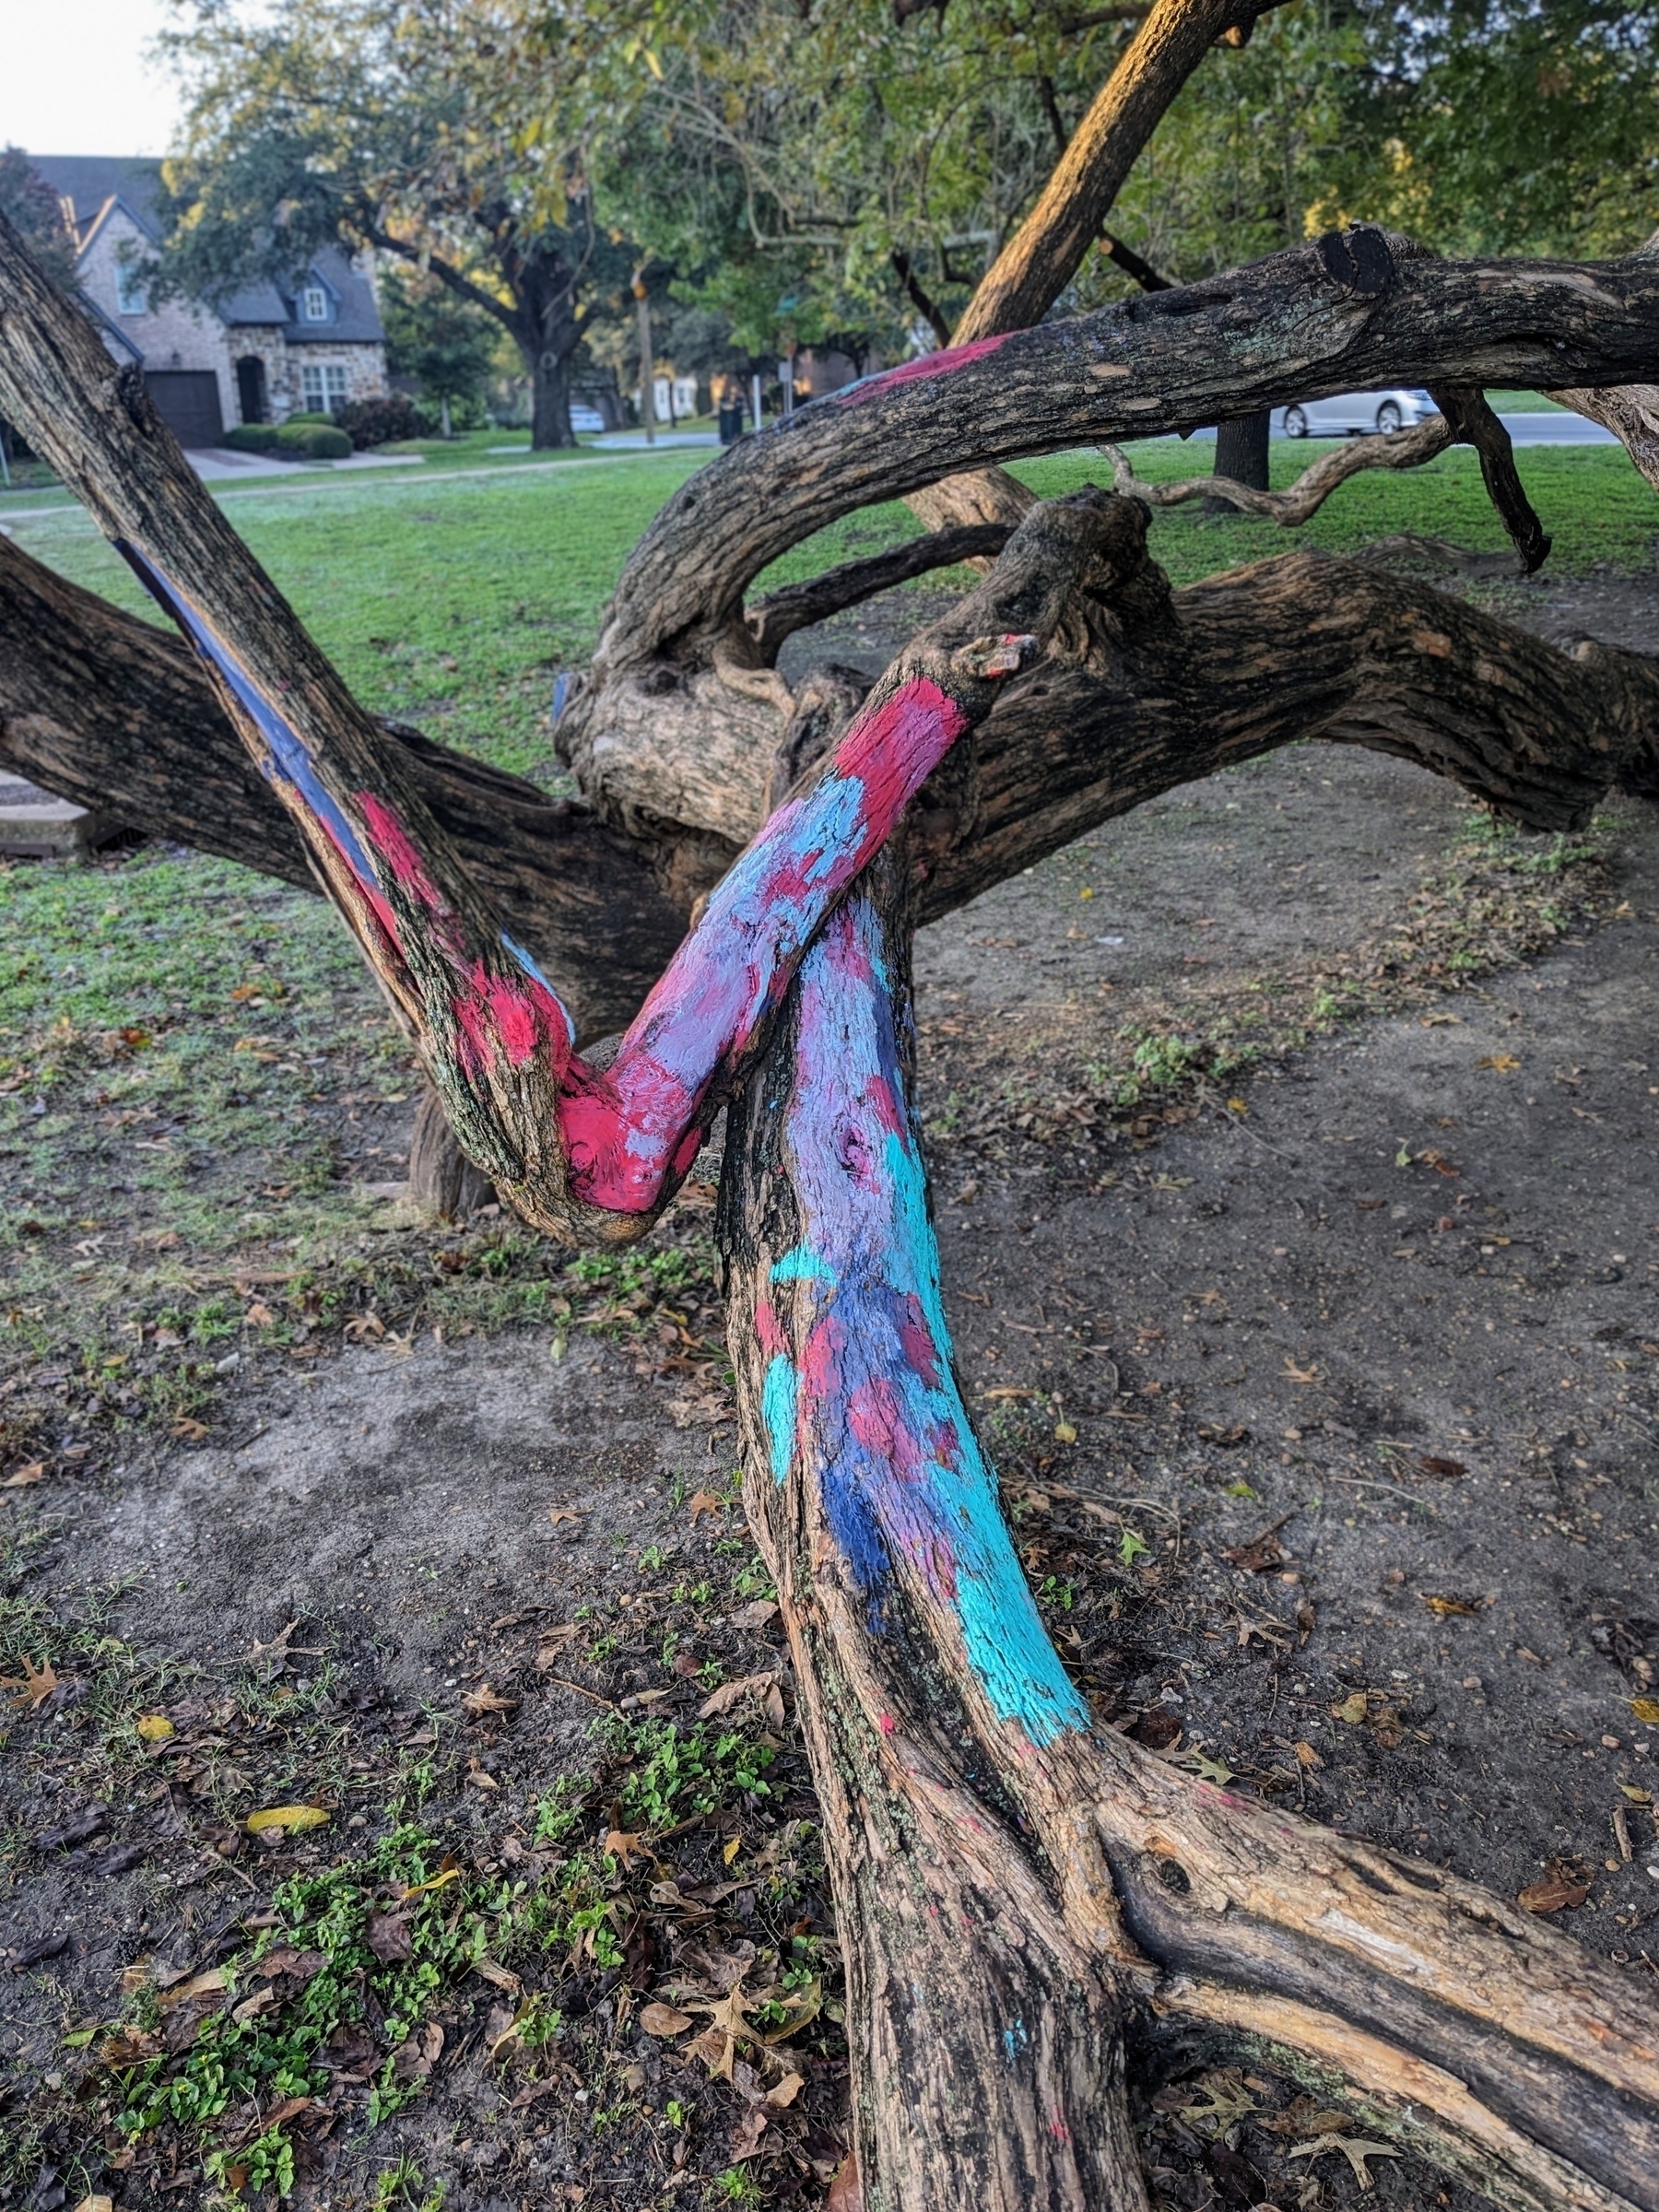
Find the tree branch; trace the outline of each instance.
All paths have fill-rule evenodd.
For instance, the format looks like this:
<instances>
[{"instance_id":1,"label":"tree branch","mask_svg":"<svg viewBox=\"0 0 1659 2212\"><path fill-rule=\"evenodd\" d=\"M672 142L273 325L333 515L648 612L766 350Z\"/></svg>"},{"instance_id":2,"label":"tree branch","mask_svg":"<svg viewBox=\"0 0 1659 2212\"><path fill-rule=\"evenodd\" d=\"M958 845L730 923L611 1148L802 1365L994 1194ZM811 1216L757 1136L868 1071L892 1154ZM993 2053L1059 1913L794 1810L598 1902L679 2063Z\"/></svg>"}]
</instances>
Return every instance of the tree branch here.
<instances>
[{"instance_id":1,"label":"tree branch","mask_svg":"<svg viewBox=\"0 0 1659 2212\"><path fill-rule=\"evenodd\" d=\"M1093 243L1119 191L1163 114L1217 40L1244 15L1237 0L1155 0L1101 90L1067 142L1052 175L1030 215L985 276L953 333L955 345L1028 327L1040 322L1067 284Z\"/></svg>"},{"instance_id":2,"label":"tree branch","mask_svg":"<svg viewBox=\"0 0 1659 2212\"><path fill-rule=\"evenodd\" d=\"M1443 416L1439 416L1389 437L1380 434L1347 441L1312 464L1284 491L1261 490L1216 475L1154 483L1136 477L1129 456L1115 443L1103 443L1101 450L1112 464L1114 489L1155 508L1178 506L1196 498L1217 498L1240 510L1289 527L1300 527L1311 519L1335 488L1355 475L1375 468L1400 470L1419 466L1455 442L1452 428Z\"/></svg>"},{"instance_id":3,"label":"tree branch","mask_svg":"<svg viewBox=\"0 0 1659 2212\"><path fill-rule=\"evenodd\" d=\"M950 344L950 328L941 310L922 286L909 255L896 247L890 256L892 265L909 300L925 320L941 347Z\"/></svg>"},{"instance_id":4,"label":"tree branch","mask_svg":"<svg viewBox=\"0 0 1659 2212\"><path fill-rule=\"evenodd\" d=\"M311 891L319 888L302 834L241 744L197 656L176 633L141 622L31 559L14 541L0 535L0 636L28 641L28 651L0 653L0 761L57 795L92 808L111 806L127 825L226 857ZM627 840L580 802L550 799L535 785L428 739L405 724L379 725L463 859L571 1010L582 1041L622 1030L678 944L691 902L728 864L734 849L723 841L661 839L649 845Z\"/></svg>"},{"instance_id":5,"label":"tree branch","mask_svg":"<svg viewBox=\"0 0 1659 2212\"><path fill-rule=\"evenodd\" d=\"M1451 429L1453 441L1473 444L1478 455L1483 477L1489 497L1515 546L1523 575L1534 573L1547 557L1551 543L1526 496L1516 469L1511 438L1477 385L1461 386L1441 383L1430 391Z\"/></svg>"},{"instance_id":6,"label":"tree branch","mask_svg":"<svg viewBox=\"0 0 1659 2212\"><path fill-rule=\"evenodd\" d=\"M1109 230L1102 229L1099 243L1105 256L1127 274L1147 292L1160 292L1177 288L1173 281L1163 276L1137 253Z\"/></svg>"},{"instance_id":7,"label":"tree branch","mask_svg":"<svg viewBox=\"0 0 1659 2212\"><path fill-rule=\"evenodd\" d=\"M908 541L881 554L843 565L804 582L784 587L750 603L743 618L749 633L770 666L786 637L886 590L935 570L974 559L986 559L1001 552L1011 533L1008 525L994 524L948 529Z\"/></svg>"}]
</instances>

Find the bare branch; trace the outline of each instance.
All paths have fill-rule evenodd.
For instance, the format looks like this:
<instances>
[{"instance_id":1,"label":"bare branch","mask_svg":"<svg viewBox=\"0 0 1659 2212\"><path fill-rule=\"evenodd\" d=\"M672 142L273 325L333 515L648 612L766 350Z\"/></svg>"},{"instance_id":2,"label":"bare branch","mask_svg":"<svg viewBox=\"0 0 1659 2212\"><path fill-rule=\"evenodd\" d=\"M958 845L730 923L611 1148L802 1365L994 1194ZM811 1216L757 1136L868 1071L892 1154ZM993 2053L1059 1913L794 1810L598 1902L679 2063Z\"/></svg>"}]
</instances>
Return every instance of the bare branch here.
<instances>
[{"instance_id":1,"label":"bare branch","mask_svg":"<svg viewBox=\"0 0 1659 2212\"><path fill-rule=\"evenodd\" d=\"M1305 524L1340 484L1371 468L1402 470L1418 466L1446 450L1455 440L1444 416L1435 416L1410 429L1389 435L1377 434L1344 442L1312 464L1284 491L1261 490L1221 477L1206 476L1155 484L1137 477L1128 456L1114 443L1102 443L1101 451L1112 462L1114 489L1156 508L1175 507L1198 498L1217 498L1241 511L1291 528Z\"/></svg>"},{"instance_id":2,"label":"bare branch","mask_svg":"<svg viewBox=\"0 0 1659 2212\"><path fill-rule=\"evenodd\" d=\"M806 582L785 587L751 603L744 614L747 629L770 663L787 636L888 589L937 569L1000 554L1011 532L1006 524L993 524L946 530L906 542L881 554L841 566Z\"/></svg>"},{"instance_id":3,"label":"bare branch","mask_svg":"<svg viewBox=\"0 0 1659 2212\"><path fill-rule=\"evenodd\" d=\"M1516 548L1523 574L1533 574L1547 558L1551 543L1526 496L1516 469L1510 435L1486 400L1479 386L1430 385L1430 393L1451 428L1453 440L1476 447L1488 492Z\"/></svg>"}]
</instances>

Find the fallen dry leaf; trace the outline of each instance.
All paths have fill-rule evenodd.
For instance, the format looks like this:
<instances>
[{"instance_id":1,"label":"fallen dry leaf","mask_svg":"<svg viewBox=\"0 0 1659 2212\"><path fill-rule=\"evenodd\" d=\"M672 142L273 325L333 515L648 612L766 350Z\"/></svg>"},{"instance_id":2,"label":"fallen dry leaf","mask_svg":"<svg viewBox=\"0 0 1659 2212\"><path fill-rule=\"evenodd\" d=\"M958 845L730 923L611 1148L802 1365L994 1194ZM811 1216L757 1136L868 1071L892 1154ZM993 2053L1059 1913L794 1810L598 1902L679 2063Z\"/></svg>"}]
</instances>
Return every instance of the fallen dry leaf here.
<instances>
[{"instance_id":1,"label":"fallen dry leaf","mask_svg":"<svg viewBox=\"0 0 1659 2212\"><path fill-rule=\"evenodd\" d=\"M1518 1895L1517 1901L1524 1909L1536 1915L1544 1915L1582 1905L1589 1895L1590 1884L1565 1862L1556 1860L1543 1878L1523 1889Z\"/></svg>"},{"instance_id":2,"label":"fallen dry leaf","mask_svg":"<svg viewBox=\"0 0 1659 2212\"><path fill-rule=\"evenodd\" d=\"M780 1610L775 1601L759 1599L742 1606L730 1616L731 1625L745 1630L757 1630L766 1628Z\"/></svg>"},{"instance_id":3,"label":"fallen dry leaf","mask_svg":"<svg viewBox=\"0 0 1659 2212\"><path fill-rule=\"evenodd\" d=\"M556 1526L564 1523L579 1523L585 1516L582 1510L555 1506L549 1508L548 1516L550 1524Z\"/></svg>"},{"instance_id":4,"label":"fallen dry leaf","mask_svg":"<svg viewBox=\"0 0 1659 2212\"><path fill-rule=\"evenodd\" d=\"M195 1418L181 1416L171 1424L171 1434L176 1439L194 1441L205 1439L208 1433L207 1425Z\"/></svg>"},{"instance_id":5,"label":"fallen dry leaf","mask_svg":"<svg viewBox=\"0 0 1659 2212\"><path fill-rule=\"evenodd\" d=\"M1314 1747L1304 1741L1298 1741L1294 1746L1294 1752L1300 1766L1310 1771L1316 1771L1324 1767L1324 1761Z\"/></svg>"},{"instance_id":6,"label":"fallen dry leaf","mask_svg":"<svg viewBox=\"0 0 1659 2212\"><path fill-rule=\"evenodd\" d=\"M1256 2123L1265 2132L1284 2136L1309 2138L1342 2132L1349 2124L1350 2114L1335 2108L1323 2107L1311 2096L1300 2094L1281 2112L1261 2115Z\"/></svg>"},{"instance_id":7,"label":"fallen dry leaf","mask_svg":"<svg viewBox=\"0 0 1659 2212\"><path fill-rule=\"evenodd\" d=\"M1643 1696L1631 1700L1631 1712L1637 1721L1645 1724L1659 1725L1659 1698Z\"/></svg>"},{"instance_id":8,"label":"fallen dry leaf","mask_svg":"<svg viewBox=\"0 0 1659 2212\"><path fill-rule=\"evenodd\" d=\"M1459 1595L1445 1594L1425 1594L1422 1602L1430 1614L1438 1618L1455 1616L1477 1616L1493 1602L1489 1597L1476 1595Z\"/></svg>"},{"instance_id":9,"label":"fallen dry leaf","mask_svg":"<svg viewBox=\"0 0 1659 2212\"><path fill-rule=\"evenodd\" d=\"M805 2077L791 2071L768 2092L765 2101L771 2107L776 2110L784 2109L794 2101L805 2086Z\"/></svg>"},{"instance_id":10,"label":"fallen dry leaf","mask_svg":"<svg viewBox=\"0 0 1659 2212\"><path fill-rule=\"evenodd\" d=\"M0 1488L12 1489L37 1484L43 1478L45 1471L45 1462L38 1461L18 1467L0 1484Z\"/></svg>"},{"instance_id":11,"label":"fallen dry leaf","mask_svg":"<svg viewBox=\"0 0 1659 2212\"><path fill-rule=\"evenodd\" d=\"M640 2016L640 2024L647 2034L659 2039L672 2038L693 2025L692 2016L665 2003L652 2003L643 2007Z\"/></svg>"},{"instance_id":12,"label":"fallen dry leaf","mask_svg":"<svg viewBox=\"0 0 1659 2212\"><path fill-rule=\"evenodd\" d=\"M493 1985L515 1996L522 1987L521 1978L486 1955L473 1961L473 1971Z\"/></svg>"},{"instance_id":13,"label":"fallen dry leaf","mask_svg":"<svg viewBox=\"0 0 1659 2212\"><path fill-rule=\"evenodd\" d=\"M1358 1690L1330 1709L1332 1716L1349 1725L1359 1725L1365 1720L1368 1708L1367 1693Z\"/></svg>"},{"instance_id":14,"label":"fallen dry leaf","mask_svg":"<svg viewBox=\"0 0 1659 2212\"><path fill-rule=\"evenodd\" d=\"M693 1525L705 1513L717 1516L724 1512L725 1500L715 1494L703 1489L700 1489L693 1494L688 1501L688 1507Z\"/></svg>"},{"instance_id":15,"label":"fallen dry leaf","mask_svg":"<svg viewBox=\"0 0 1659 2212\"><path fill-rule=\"evenodd\" d=\"M626 1872L630 1870L633 1858L652 1859L655 1856L649 1848L642 1833L629 1833L614 1829L607 1831L603 1847L606 1853L619 1859Z\"/></svg>"},{"instance_id":16,"label":"fallen dry leaf","mask_svg":"<svg viewBox=\"0 0 1659 2212\"><path fill-rule=\"evenodd\" d=\"M1481 1056L1477 1063L1477 1068L1506 1074L1514 1072L1522 1065L1519 1058L1510 1053L1499 1053Z\"/></svg>"},{"instance_id":17,"label":"fallen dry leaf","mask_svg":"<svg viewBox=\"0 0 1659 2212\"><path fill-rule=\"evenodd\" d=\"M705 1720L724 1715L751 1699L774 1726L782 1726L785 1718L779 1677L771 1674L759 1674L724 1684L714 1690L699 1710L699 1718Z\"/></svg>"},{"instance_id":18,"label":"fallen dry leaf","mask_svg":"<svg viewBox=\"0 0 1659 2212\"><path fill-rule=\"evenodd\" d=\"M135 1723L137 1735L146 1742L156 1743L166 1741L175 1734L174 1724L163 1714L142 1714Z\"/></svg>"},{"instance_id":19,"label":"fallen dry leaf","mask_svg":"<svg viewBox=\"0 0 1659 2212\"><path fill-rule=\"evenodd\" d=\"M331 1815L323 1807L308 1805L292 1805L260 1810L248 1817L244 1824L248 1832L256 1834L274 1830L281 1830L290 1834L302 1832L327 1823Z\"/></svg>"},{"instance_id":20,"label":"fallen dry leaf","mask_svg":"<svg viewBox=\"0 0 1659 2212\"><path fill-rule=\"evenodd\" d=\"M1467 1465L1454 1459L1439 1455L1426 1454L1418 1456L1417 1464L1420 1470L1432 1476L1450 1479L1467 1474Z\"/></svg>"},{"instance_id":21,"label":"fallen dry leaf","mask_svg":"<svg viewBox=\"0 0 1659 2212\"><path fill-rule=\"evenodd\" d=\"M517 1709L519 1700L501 1697L486 1681L477 1688L464 1695L460 1701L465 1711L475 1716L512 1712Z\"/></svg>"},{"instance_id":22,"label":"fallen dry leaf","mask_svg":"<svg viewBox=\"0 0 1659 2212\"><path fill-rule=\"evenodd\" d=\"M20 1661L24 1671L21 1677L0 1677L0 1690L6 1693L7 1702L16 1707L27 1707L32 1711L44 1703L58 1688L58 1678L49 1660L42 1660L39 1667L25 1654Z\"/></svg>"},{"instance_id":23,"label":"fallen dry leaf","mask_svg":"<svg viewBox=\"0 0 1659 2212\"><path fill-rule=\"evenodd\" d=\"M1295 2146L1286 2155L1290 2158L1307 2157L1315 2158L1335 2150L1346 2157L1362 2192L1376 2186L1365 2161L1375 2157L1397 2158L1402 2154L1396 2149L1375 2142L1332 2133L1322 2136L1314 2140Z\"/></svg>"},{"instance_id":24,"label":"fallen dry leaf","mask_svg":"<svg viewBox=\"0 0 1659 2212\"><path fill-rule=\"evenodd\" d=\"M412 1956L412 1930L409 1919L402 1914L375 1912L369 1914L364 1930L364 1939L372 1955L386 1963L410 1959Z\"/></svg>"},{"instance_id":25,"label":"fallen dry leaf","mask_svg":"<svg viewBox=\"0 0 1659 2212\"><path fill-rule=\"evenodd\" d=\"M263 1301L256 1301L248 1307L243 1315L244 1325L260 1328L269 1327L275 1324L276 1315L270 1306Z\"/></svg>"}]
</instances>

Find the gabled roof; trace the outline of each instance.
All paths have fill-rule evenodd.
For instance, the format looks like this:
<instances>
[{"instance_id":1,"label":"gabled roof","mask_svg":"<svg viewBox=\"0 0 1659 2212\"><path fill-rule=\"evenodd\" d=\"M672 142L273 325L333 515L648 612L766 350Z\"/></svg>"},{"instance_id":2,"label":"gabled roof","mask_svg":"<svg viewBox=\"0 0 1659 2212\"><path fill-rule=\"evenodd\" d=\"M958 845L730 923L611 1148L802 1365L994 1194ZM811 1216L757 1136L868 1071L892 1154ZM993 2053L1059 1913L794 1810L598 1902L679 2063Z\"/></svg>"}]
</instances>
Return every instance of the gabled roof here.
<instances>
[{"instance_id":1,"label":"gabled roof","mask_svg":"<svg viewBox=\"0 0 1659 2212\"><path fill-rule=\"evenodd\" d=\"M322 325L300 320L296 295L264 280L246 286L218 303L214 311L228 327L278 327L288 344L380 343L384 338L371 284L336 247L324 246L311 264L334 297L335 315ZM116 205L123 208L149 240L159 244L160 233L155 212L161 164L148 159L92 156L34 157L34 165L61 200L70 202L79 253L85 253ZM307 271L295 279L295 291L303 287Z\"/></svg>"}]
</instances>

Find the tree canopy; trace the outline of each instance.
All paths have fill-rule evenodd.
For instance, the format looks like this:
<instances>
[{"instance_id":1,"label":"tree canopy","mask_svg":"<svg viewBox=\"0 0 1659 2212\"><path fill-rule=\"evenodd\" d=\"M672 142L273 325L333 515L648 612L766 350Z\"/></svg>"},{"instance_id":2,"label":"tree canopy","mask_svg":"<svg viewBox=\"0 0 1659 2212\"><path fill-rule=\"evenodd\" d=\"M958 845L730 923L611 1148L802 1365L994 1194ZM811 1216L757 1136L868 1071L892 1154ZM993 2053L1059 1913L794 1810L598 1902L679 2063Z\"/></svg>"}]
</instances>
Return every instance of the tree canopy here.
<instances>
[{"instance_id":1,"label":"tree canopy","mask_svg":"<svg viewBox=\"0 0 1659 2212\"><path fill-rule=\"evenodd\" d=\"M176 290L212 299L257 274L288 278L324 241L375 251L412 265L500 323L516 344L535 390L534 443L568 444L570 363L592 313L593 293L617 279L618 244L595 219L578 114L584 68L579 47L566 47L563 74L545 65L531 83L517 66L511 13L455 0L284 0L268 11L194 0L194 18L162 41L189 87L182 150L164 166L168 238L159 279Z\"/></svg>"}]
</instances>

